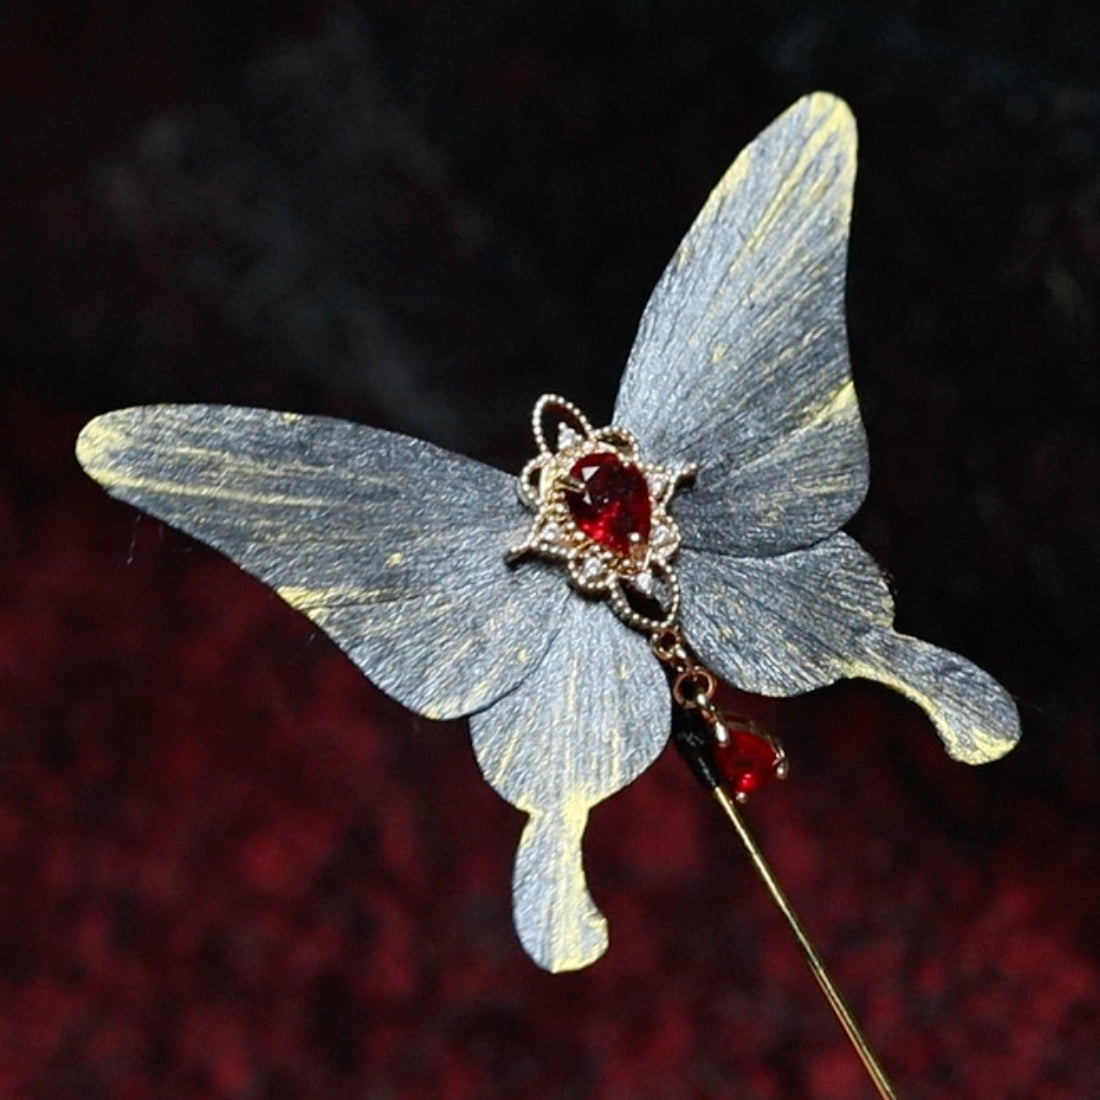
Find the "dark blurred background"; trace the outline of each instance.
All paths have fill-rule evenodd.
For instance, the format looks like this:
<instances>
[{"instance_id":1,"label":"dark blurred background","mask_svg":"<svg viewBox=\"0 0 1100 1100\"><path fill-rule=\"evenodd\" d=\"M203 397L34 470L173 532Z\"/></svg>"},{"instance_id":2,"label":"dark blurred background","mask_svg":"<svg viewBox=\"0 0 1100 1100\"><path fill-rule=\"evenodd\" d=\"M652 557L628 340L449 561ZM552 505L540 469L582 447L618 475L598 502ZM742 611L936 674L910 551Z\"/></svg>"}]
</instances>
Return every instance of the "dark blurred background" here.
<instances>
[{"instance_id":1,"label":"dark blurred background","mask_svg":"<svg viewBox=\"0 0 1100 1100\"><path fill-rule=\"evenodd\" d=\"M948 761L919 711L871 684L840 685L800 700L743 704L787 740L793 778L749 807L762 842L906 1098L1087 1098L1100 1096L1100 897L1097 890L1100 547L1100 7L1069 1L876 4L627 0L184 3L114 0L53 6L14 0L0 17L0 1097L628 1097L851 1098L873 1095L781 924L713 810L671 755L594 815L588 842L591 887L612 922L610 954L577 976L543 976L523 955L510 928L510 863L521 820L480 781L461 726L431 726L383 699L300 617L212 553L110 501L75 468L71 443L84 418L119 404L167 400L229 401L328 412L410 432L515 469L527 457L529 405L547 389L567 394L603 423L647 293L703 199L741 146L799 94L822 87L850 101L862 138L848 288L853 368L871 442L872 492L851 528L895 578L901 628L963 652L993 672L1020 701L1026 739L1007 760L975 771Z\"/></svg>"}]
</instances>

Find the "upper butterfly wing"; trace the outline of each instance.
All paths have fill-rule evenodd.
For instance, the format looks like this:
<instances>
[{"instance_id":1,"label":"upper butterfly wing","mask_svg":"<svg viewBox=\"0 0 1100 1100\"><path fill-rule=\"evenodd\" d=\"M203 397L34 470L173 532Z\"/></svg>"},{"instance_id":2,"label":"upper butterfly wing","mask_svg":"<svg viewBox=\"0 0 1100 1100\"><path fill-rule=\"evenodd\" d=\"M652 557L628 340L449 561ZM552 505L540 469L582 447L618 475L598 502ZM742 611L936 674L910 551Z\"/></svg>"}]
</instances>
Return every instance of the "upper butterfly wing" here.
<instances>
[{"instance_id":1,"label":"upper butterfly wing","mask_svg":"<svg viewBox=\"0 0 1100 1100\"><path fill-rule=\"evenodd\" d=\"M411 709L437 719L476 712L515 688L542 658L563 613L566 588L551 571L535 562L514 570L504 562L509 547L522 541L528 521L507 474L418 440L334 419L222 406L148 406L110 412L90 422L80 435L76 453L85 470L111 493L221 551L317 623L380 688Z\"/></svg>"},{"instance_id":2,"label":"upper butterfly wing","mask_svg":"<svg viewBox=\"0 0 1100 1100\"><path fill-rule=\"evenodd\" d=\"M800 99L742 151L709 198L660 279L643 315L618 397L614 422L633 430L654 460L693 462L700 467L695 487L676 498L676 513L687 547L739 555L770 555L811 544L839 528L861 504L868 482L867 446L849 368L844 303L848 235L856 161L855 121L843 101L822 92Z\"/></svg>"}]
</instances>

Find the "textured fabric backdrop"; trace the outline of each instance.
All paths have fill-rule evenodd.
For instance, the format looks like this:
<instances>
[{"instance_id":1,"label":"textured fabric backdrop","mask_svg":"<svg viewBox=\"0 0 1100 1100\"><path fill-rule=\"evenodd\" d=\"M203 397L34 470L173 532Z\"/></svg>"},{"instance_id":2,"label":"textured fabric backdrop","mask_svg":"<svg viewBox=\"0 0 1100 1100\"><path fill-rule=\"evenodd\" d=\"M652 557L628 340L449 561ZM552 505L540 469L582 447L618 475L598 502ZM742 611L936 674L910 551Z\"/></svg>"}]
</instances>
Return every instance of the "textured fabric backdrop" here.
<instances>
[{"instance_id":1,"label":"textured fabric backdrop","mask_svg":"<svg viewBox=\"0 0 1100 1100\"><path fill-rule=\"evenodd\" d=\"M897 581L900 626L982 663L1020 700L1025 741L1007 760L978 770L950 763L917 709L869 684L845 684L782 704L745 698L742 707L786 740L793 776L751 802L746 815L905 1098L1083 1100L1100 1095L1097 853L1100 571L1100 84L1100 14L1088 4L930 6L662 3L141 4L112 0L67 11L17 2L0 13L3 118L0 189L0 1098L536 1097L842 1099L873 1095L789 937L720 817L671 753L595 814L587 842L591 885L612 926L612 948L591 970L549 977L527 961L510 927L510 862L522 820L480 780L463 727L416 720L380 695L302 618L214 554L109 500L75 468L71 442L86 416L134 400L230 400L351 416L414 433L517 469L526 456L528 408L544 389L566 393L603 422L647 292L708 190L740 147L798 94L822 86L850 100L862 132L849 288L853 367L872 446L872 493L852 527Z\"/></svg>"}]
</instances>

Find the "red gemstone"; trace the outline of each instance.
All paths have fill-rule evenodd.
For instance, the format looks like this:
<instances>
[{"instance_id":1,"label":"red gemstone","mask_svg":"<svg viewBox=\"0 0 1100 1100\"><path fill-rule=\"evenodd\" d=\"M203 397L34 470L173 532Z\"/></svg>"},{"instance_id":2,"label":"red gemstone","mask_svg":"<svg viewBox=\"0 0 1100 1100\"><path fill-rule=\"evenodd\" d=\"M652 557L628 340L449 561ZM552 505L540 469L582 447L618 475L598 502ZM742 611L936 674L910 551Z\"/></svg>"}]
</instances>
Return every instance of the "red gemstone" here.
<instances>
[{"instance_id":1,"label":"red gemstone","mask_svg":"<svg viewBox=\"0 0 1100 1100\"><path fill-rule=\"evenodd\" d=\"M570 512L578 528L594 541L625 557L630 556L634 548L647 542L650 532L651 507L648 485L642 473L635 465L624 462L614 453L600 452L580 458L570 470L570 476L584 487L575 492L568 492L566 498Z\"/></svg>"},{"instance_id":2,"label":"red gemstone","mask_svg":"<svg viewBox=\"0 0 1100 1100\"><path fill-rule=\"evenodd\" d=\"M713 750L714 763L727 782L728 789L735 795L746 796L778 778L778 771L782 756L769 741L748 729L730 725L726 729L729 739L727 744L715 742Z\"/></svg>"}]
</instances>

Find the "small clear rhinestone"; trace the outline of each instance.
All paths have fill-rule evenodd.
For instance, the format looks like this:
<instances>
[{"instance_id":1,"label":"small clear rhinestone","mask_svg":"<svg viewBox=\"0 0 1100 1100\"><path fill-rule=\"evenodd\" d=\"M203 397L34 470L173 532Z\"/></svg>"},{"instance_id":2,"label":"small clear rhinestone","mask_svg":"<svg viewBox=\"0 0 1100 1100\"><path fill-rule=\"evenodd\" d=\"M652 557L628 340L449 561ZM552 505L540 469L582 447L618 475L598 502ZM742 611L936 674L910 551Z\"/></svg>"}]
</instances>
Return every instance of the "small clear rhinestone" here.
<instances>
[{"instance_id":1,"label":"small clear rhinestone","mask_svg":"<svg viewBox=\"0 0 1100 1100\"><path fill-rule=\"evenodd\" d=\"M582 436L568 424L560 423L558 429L557 449L560 451L568 448L574 445L580 441Z\"/></svg>"},{"instance_id":2,"label":"small clear rhinestone","mask_svg":"<svg viewBox=\"0 0 1100 1100\"><path fill-rule=\"evenodd\" d=\"M590 584L596 584L606 579L607 573L607 566L598 556L592 555L584 559L581 566L580 574L583 581Z\"/></svg>"},{"instance_id":3,"label":"small clear rhinestone","mask_svg":"<svg viewBox=\"0 0 1100 1100\"><path fill-rule=\"evenodd\" d=\"M561 528L557 523L549 522L542 527L539 538L540 544L547 546L558 546L562 541L563 533Z\"/></svg>"},{"instance_id":4,"label":"small clear rhinestone","mask_svg":"<svg viewBox=\"0 0 1100 1100\"><path fill-rule=\"evenodd\" d=\"M667 490L669 486L669 478L663 473L659 472L649 473L647 479L651 495L655 498L660 498Z\"/></svg>"},{"instance_id":5,"label":"small clear rhinestone","mask_svg":"<svg viewBox=\"0 0 1100 1100\"><path fill-rule=\"evenodd\" d=\"M664 524L658 524L653 528L650 538L650 544L656 549L662 549L672 544L675 540L675 536L673 530L668 526Z\"/></svg>"}]
</instances>

